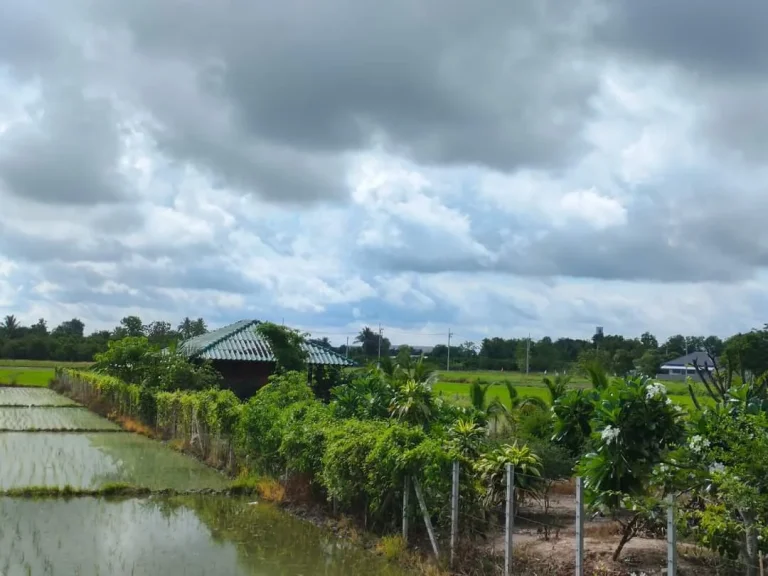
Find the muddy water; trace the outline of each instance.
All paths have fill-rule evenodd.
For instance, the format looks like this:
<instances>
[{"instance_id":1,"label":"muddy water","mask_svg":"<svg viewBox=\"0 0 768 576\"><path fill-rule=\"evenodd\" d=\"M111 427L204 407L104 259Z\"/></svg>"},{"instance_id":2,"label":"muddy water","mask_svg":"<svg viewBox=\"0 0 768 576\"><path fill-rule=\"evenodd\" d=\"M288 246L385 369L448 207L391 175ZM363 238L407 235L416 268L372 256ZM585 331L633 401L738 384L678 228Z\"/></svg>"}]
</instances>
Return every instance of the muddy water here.
<instances>
[{"instance_id":1,"label":"muddy water","mask_svg":"<svg viewBox=\"0 0 768 576\"><path fill-rule=\"evenodd\" d=\"M38 500L0 499L0 573L9 576L33 574L57 576L150 575L177 576L228 575L234 576L333 575L399 576L405 573L380 558L337 539L324 530L289 516L264 503L252 505L245 500L214 496L159 499L112 501L90 498L77 498L69 500Z\"/></svg>"},{"instance_id":2,"label":"muddy water","mask_svg":"<svg viewBox=\"0 0 768 576\"><path fill-rule=\"evenodd\" d=\"M113 499L83 497L64 499L32 499L0 497L0 576L107 576L177 576L218 575L245 576L332 575L401 576L405 572L370 553L335 538L331 533L292 517L267 504L250 502L246 499L220 496L188 496L171 498ZM0 490L33 486L96 488L108 483L123 482L154 489L196 490L225 488L229 482L223 475L154 441L126 432L99 433L79 432L111 424L77 407L58 408L72 403L50 390L0 388L0 421L13 431L0 432ZM61 428L67 432L25 432Z\"/></svg>"}]
</instances>

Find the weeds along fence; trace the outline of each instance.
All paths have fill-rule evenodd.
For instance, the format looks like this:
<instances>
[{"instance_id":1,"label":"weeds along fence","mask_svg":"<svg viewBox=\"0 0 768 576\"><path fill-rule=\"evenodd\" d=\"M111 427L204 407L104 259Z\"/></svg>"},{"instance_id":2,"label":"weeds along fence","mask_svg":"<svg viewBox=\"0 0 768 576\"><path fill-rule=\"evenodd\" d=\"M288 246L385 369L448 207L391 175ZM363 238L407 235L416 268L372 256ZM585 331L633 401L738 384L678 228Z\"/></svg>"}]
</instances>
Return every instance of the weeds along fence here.
<instances>
[{"instance_id":1,"label":"weeds along fence","mask_svg":"<svg viewBox=\"0 0 768 576\"><path fill-rule=\"evenodd\" d=\"M226 390L208 390L197 392L153 392L136 385L127 384L115 378L101 375L57 369L53 387L100 413L133 421L147 427L156 436L168 441L177 443L179 447L191 452L212 466L235 472L238 468L238 460L235 445L236 426L242 405L233 392Z\"/></svg>"}]
</instances>

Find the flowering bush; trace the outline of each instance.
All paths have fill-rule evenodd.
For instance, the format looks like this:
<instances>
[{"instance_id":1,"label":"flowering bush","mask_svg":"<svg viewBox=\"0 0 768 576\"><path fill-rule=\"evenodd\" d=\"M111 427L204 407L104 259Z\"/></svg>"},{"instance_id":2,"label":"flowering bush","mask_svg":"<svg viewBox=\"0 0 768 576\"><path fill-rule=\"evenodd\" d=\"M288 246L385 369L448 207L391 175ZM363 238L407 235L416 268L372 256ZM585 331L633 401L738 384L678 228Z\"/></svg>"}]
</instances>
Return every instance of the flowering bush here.
<instances>
[{"instance_id":1,"label":"flowering bush","mask_svg":"<svg viewBox=\"0 0 768 576\"><path fill-rule=\"evenodd\" d=\"M692 495L683 518L697 541L724 556L734 559L739 557L748 565L757 565L759 542L768 536L768 418L765 413L752 413L719 408L706 411L691 422L691 436L672 456L676 465L665 467L659 471L673 487Z\"/></svg>"},{"instance_id":2,"label":"flowering bush","mask_svg":"<svg viewBox=\"0 0 768 576\"><path fill-rule=\"evenodd\" d=\"M614 380L594 396L594 413L591 423L591 440L594 450L582 457L577 467L579 473L584 479L586 501L589 506L616 517L624 526L624 533L614 556L618 558L623 547L641 528L659 516L658 501L660 496L651 484L654 468L685 438L681 411L670 401L662 384L641 378L623 380Z\"/></svg>"}]
</instances>

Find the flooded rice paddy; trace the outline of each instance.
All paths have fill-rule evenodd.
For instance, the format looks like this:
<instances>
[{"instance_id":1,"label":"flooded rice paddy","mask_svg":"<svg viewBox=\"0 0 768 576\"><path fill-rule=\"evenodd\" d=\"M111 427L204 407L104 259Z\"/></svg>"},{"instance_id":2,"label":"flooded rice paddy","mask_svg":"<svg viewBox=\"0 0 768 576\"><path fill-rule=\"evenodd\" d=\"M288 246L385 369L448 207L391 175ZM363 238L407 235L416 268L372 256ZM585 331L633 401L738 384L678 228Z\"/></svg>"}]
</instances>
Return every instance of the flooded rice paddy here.
<instances>
[{"instance_id":1,"label":"flooded rice paddy","mask_svg":"<svg viewBox=\"0 0 768 576\"><path fill-rule=\"evenodd\" d=\"M44 575L49 576L161 575L168 576L225 575L239 576L338 575L399 576L405 573L400 568L337 538L326 531L267 504L231 496L191 495L184 496L117 499L87 497L43 498L0 497L0 576ZM226 488L230 481L222 474L153 440L122 431L91 433L92 429L114 430L114 425L48 389L0 388L0 431L0 462L0 490L46 487L94 489L119 482L157 490L189 491Z\"/></svg>"},{"instance_id":2,"label":"flooded rice paddy","mask_svg":"<svg viewBox=\"0 0 768 576\"><path fill-rule=\"evenodd\" d=\"M52 406L76 406L75 402L49 389L43 388L0 387L0 406L20 406L29 407Z\"/></svg>"},{"instance_id":3,"label":"flooded rice paddy","mask_svg":"<svg viewBox=\"0 0 768 576\"><path fill-rule=\"evenodd\" d=\"M34 433L15 432L0 434L0 489L5 490L34 486L57 487L71 486L75 488L94 489L113 483L125 483L157 490L170 489L181 491L208 489L225 489L228 483L226 477L194 459L174 451L155 441L129 433Z\"/></svg>"},{"instance_id":4,"label":"flooded rice paddy","mask_svg":"<svg viewBox=\"0 0 768 576\"><path fill-rule=\"evenodd\" d=\"M246 500L216 496L113 501L91 498L38 501L0 498L0 573L10 576L31 574L56 576L137 575L189 576L218 575L244 576L341 575L397 576L403 573L377 557L337 539L311 524L295 519L268 505L250 505Z\"/></svg>"},{"instance_id":5,"label":"flooded rice paddy","mask_svg":"<svg viewBox=\"0 0 768 576\"><path fill-rule=\"evenodd\" d=\"M84 408L56 407L0 407L0 430L4 431L65 430L73 431L82 430L112 431L121 430L118 425Z\"/></svg>"}]
</instances>

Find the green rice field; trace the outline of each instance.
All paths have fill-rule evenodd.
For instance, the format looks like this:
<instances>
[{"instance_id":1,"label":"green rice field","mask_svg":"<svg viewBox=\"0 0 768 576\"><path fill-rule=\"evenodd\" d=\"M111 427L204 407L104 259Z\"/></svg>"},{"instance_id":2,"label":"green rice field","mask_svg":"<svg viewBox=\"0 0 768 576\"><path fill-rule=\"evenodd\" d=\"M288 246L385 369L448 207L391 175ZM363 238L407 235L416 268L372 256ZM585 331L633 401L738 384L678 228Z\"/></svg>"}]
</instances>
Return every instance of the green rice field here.
<instances>
[{"instance_id":1,"label":"green rice field","mask_svg":"<svg viewBox=\"0 0 768 576\"><path fill-rule=\"evenodd\" d=\"M49 383L54 377L54 370L51 368L17 367L6 367L0 366L0 385L26 386L33 387L47 387Z\"/></svg>"},{"instance_id":2,"label":"green rice field","mask_svg":"<svg viewBox=\"0 0 768 576\"><path fill-rule=\"evenodd\" d=\"M55 431L116 431L121 429L118 425L84 408L56 407L0 407L0 431L34 431L38 430Z\"/></svg>"},{"instance_id":3,"label":"green rice field","mask_svg":"<svg viewBox=\"0 0 768 576\"><path fill-rule=\"evenodd\" d=\"M2 387L0 388L0 407L12 407L16 406L31 407L37 407L50 406L54 407L77 406L76 402L57 393L52 390L45 388Z\"/></svg>"},{"instance_id":4,"label":"green rice field","mask_svg":"<svg viewBox=\"0 0 768 576\"><path fill-rule=\"evenodd\" d=\"M523 374L515 372L485 371L470 372L466 371L439 371L439 382L434 387L435 392L458 403L469 403L469 390L471 383L477 381L483 384L490 384L487 394L488 402L497 398L509 406L509 397L506 387L500 383L506 381L514 385L520 397L535 397L548 402L549 398L547 390L542 381L544 374ZM693 408L693 402L689 394L686 383L680 382L663 382L672 401L686 408ZM570 382L571 387L578 388L586 388L592 386L587 379L575 377ZM699 386L695 390L704 403L705 401L703 387Z\"/></svg>"}]
</instances>

